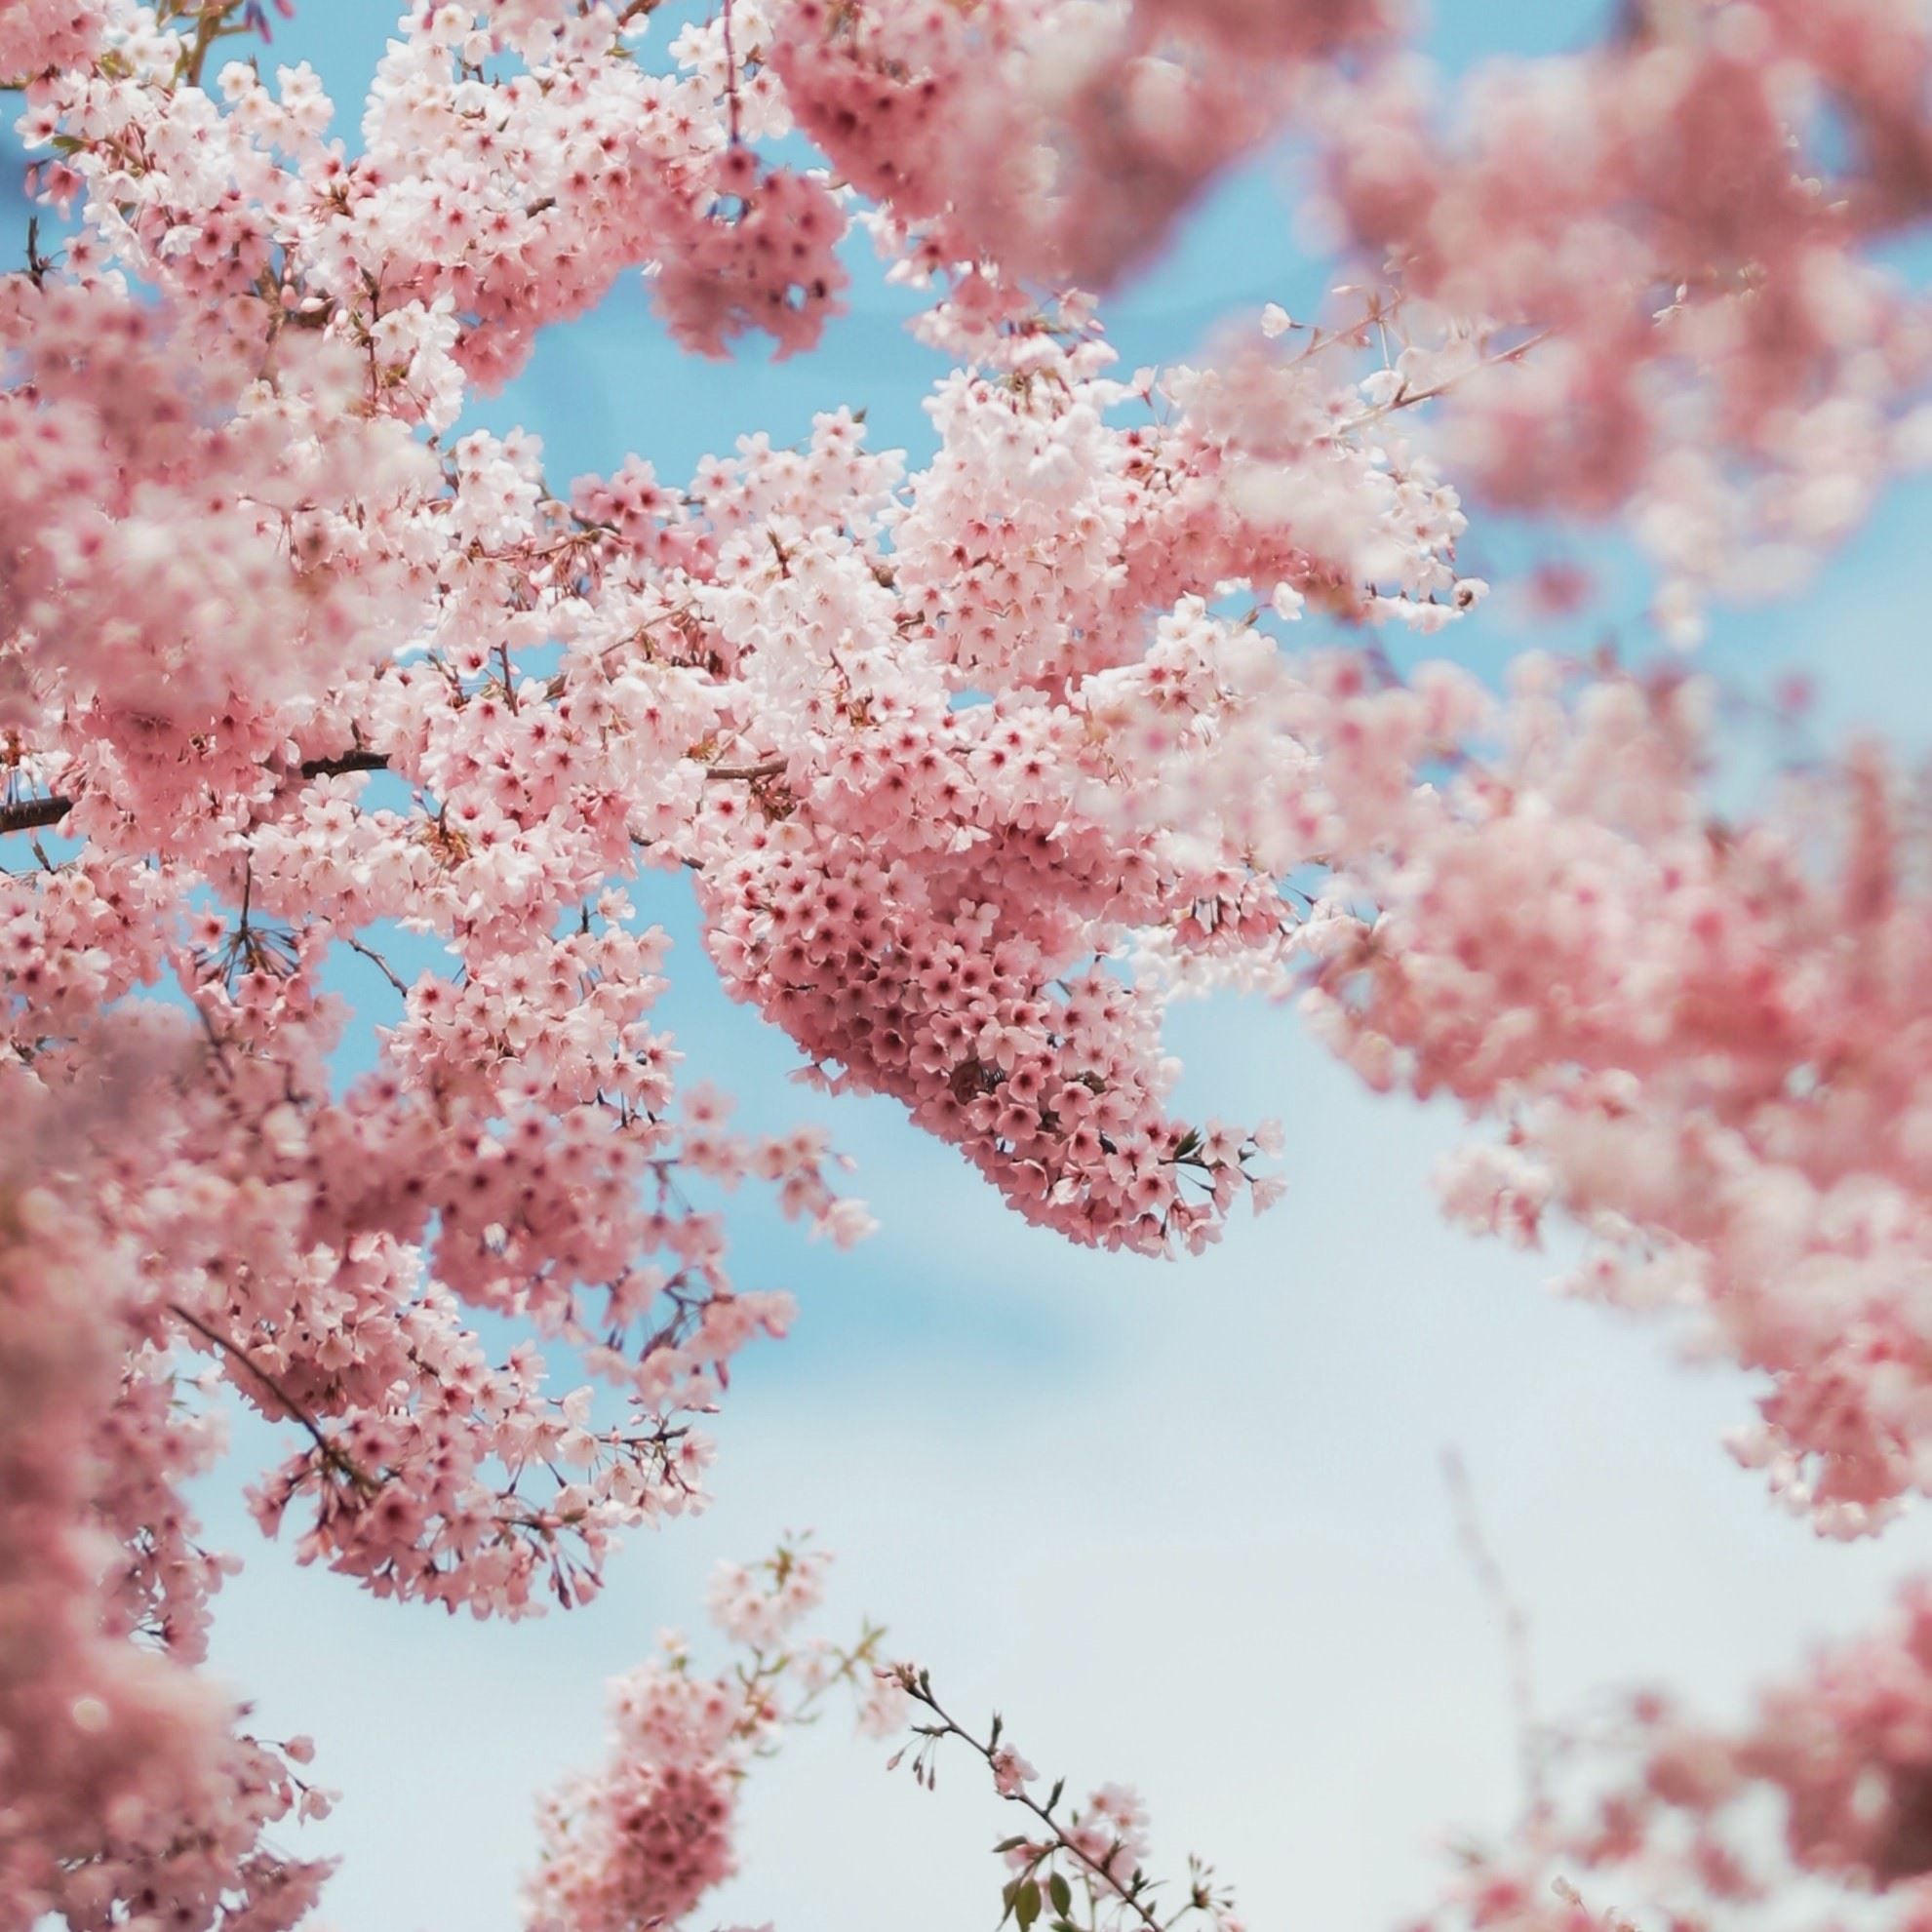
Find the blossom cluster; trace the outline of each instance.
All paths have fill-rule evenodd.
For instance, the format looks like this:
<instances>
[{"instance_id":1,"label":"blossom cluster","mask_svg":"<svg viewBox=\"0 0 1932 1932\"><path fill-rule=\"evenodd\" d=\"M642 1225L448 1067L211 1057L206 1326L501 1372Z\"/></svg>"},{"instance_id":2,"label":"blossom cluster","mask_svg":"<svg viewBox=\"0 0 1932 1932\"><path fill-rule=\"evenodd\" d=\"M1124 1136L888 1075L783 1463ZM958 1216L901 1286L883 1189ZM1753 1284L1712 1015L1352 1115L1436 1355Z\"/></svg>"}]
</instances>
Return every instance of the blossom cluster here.
<instances>
[{"instance_id":1,"label":"blossom cluster","mask_svg":"<svg viewBox=\"0 0 1932 1932\"><path fill-rule=\"evenodd\" d=\"M112 1173L117 1140L166 1117L165 1090L193 1049L177 1025L134 1014L109 1018L91 1040L89 1080L57 1098L13 1064L3 1074L6 1187L0 1194L0 1927L19 1932L54 1913L78 1929L120 1923L116 1904L151 1902L211 1924L226 1903L263 1932L284 1932L304 1916L330 1868L283 1855L263 1833L279 1820L327 1808L292 1767L307 1758L307 1741L263 1742L243 1729L246 1715L192 1669L204 1651L208 1600L227 1566L205 1551L175 1484L209 1462L216 1443L205 1422L174 1413L173 1385L141 1276L139 1241L74 1183L77 1173Z\"/></svg>"},{"instance_id":2,"label":"blossom cluster","mask_svg":"<svg viewBox=\"0 0 1932 1932\"><path fill-rule=\"evenodd\" d=\"M1157 1254L1199 1248L1275 1191L1276 1129L1197 1114L1161 1035L1172 992L1223 980L1293 994L1369 1084L1449 1094L1500 1130L1446 1177L1456 1218L1529 1242L1561 1211L1591 1238L1579 1286L1626 1308L1680 1307L1767 1388L1740 1453L1831 1534L1873 1531L1932 1479L1932 986L1922 800L1877 749L1845 756L1739 824L1713 815L1702 684L1525 659L1503 700L1445 666L1400 676L1377 648L1288 652L1297 622L1439 634L1478 608L1459 477L1505 503L1627 516L1659 560L1676 636L1700 588L1776 590L1928 448L1924 306L1876 258L1932 202L1932 22L1901 0L1657 0L1601 50L1477 79L1457 115L1400 51L1380 0L732 0L649 59L650 5L414 3L377 67L353 158L314 72L216 58L266 17L237 0L0 4L0 78L20 85L39 228L0 297L0 1919L280 1928L301 1915L322 1873L268 1847L265 1827L327 1802L194 1672L225 1557L202 1549L181 1484L208 1463L224 1399L287 1427L294 1448L252 1491L259 1523L376 1593L508 1618L595 1596L618 1532L697 1507L732 1358L794 1319L789 1296L733 1280L716 1195L749 1179L839 1245L867 1232L822 1131L741 1134L655 1015L670 955L655 904L689 889L723 985L784 1030L819 1084L892 1097L1033 1220L1083 1242ZM465 405L633 272L686 347L808 349L838 303L854 221L935 298L920 327L960 360L928 402L936 453L917 470L836 409L791 450L755 435L673 484L644 461L553 481L533 436L467 428ZM532 1923L581 1932L682 1917L729 1869L735 1781L777 1718L765 1656L819 1587L811 1557L720 1579L716 1614L755 1657L736 1690L670 1664L619 1692L612 1764L551 1806ZM1119 373L1086 282L1125 273L1223 166L1285 130L1308 137L1337 238L1368 266L1333 316L1235 322L1199 366ZM1131 1909L1142 1819L1111 1792L1021 1842L1007 1904L1026 1925L1072 1867ZM1027 1802L1031 1767L987 1744L997 1790ZM1914 1873L1898 1832L1867 1864Z\"/></svg>"},{"instance_id":3,"label":"blossom cluster","mask_svg":"<svg viewBox=\"0 0 1932 1932\"><path fill-rule=\"evenodd\" d=\"M1443 1182L1449 1212L1465 1223L1533 1243L1552 1209L1567 1210L1592 1240L1572 1287L1629 1309L1687 1311L1697 1344L1765 1375L1760 1420L1735 1446L1828 1534L1870 1533L1932 1477L1926 1286L1932 1254L1925 1160L1924 992L1932 915L1923 892L1922 811L1906 784L1872 748L1801 778L1760 817L1721 822L1701 794L1709 690L1699 680L1596 680L1570 702L1554 665L1520 665L1499 758L1389 807L1389 770L1440 748L1444 707L1404 690L1349 698L1334 720L1360 723L1357 744L1322 765L1346 819L1362 808L1341 889L1315 907L1303 938L1315 1020L1372 1084L1449 1092L1503 1132L1455 1160ZM1366 921L1344 901L1350 890L1377 908Z\"/></svg>"},{"instance_id":4,"label":"blossom cluster","mask_svg":"<svg viewBox=\"0 0 1932 1932\"><path fill-rule=\"evenodd\" d=\"M74 67L89 59L97 50L102 22L100 9L64 0L13 0L0 15L0 73L15 81L49 71Z\"/></svg>"},{"instance_id":5,"label":"blossom cluster","mask_svg":"<svg viewBox=\"0 0 1932 1932\"><path fill-rule=\"evenodd\" d=\"M1142 967L1175 985L1233 980L1298 998L1320 1035L1374 1088L1447 1095L1497 1131L1455 1156L1441 1176L1446 1210L1462 1225L1537 1246L1564 1216L1589 1242L1566 1285L1609 1305L1679 1315L1695 1347L1762 1375L1759 1421L1733 1440L1794 1509L1835 1537L1872 1533L1932 1480L1932 1220L1927 1220L1925 1004L1932 909L1925 898L1923 793L1873 746L1792 774L1756 813L1719 817L1711 805L1713 688L1672 666L1659 674L1590 672L1532 654L1518 660L1503 699L1451 664L1426 664L1405 680L1359 652L1316 656L1291 669L1245 626L1196 609L1166 623L1144 661L1091 682L1091 718L1115 755L1123 825L1160 822L1182 810L1226 858L1297 882L1293 924L1228 958L1191 955L1168 931L1149 935ZM1140 721L1156 692L1175 710L1170 733L1147 733Z\"/></svg>"},{"instance_id":6,"label":"blossom cluster","mask_svg":"<svg viewBox=\"0 0 1932 1932\"><path fill-rule=\"evenodd\" d=\"M699 1676L680 1636L666 1635L664 1662L651 1662L613 1680L609 1688L611 1756L597 1771L572 1778L539 1801L541 1863L526 1887L524 1920L529 1932L618 1932L678 1922L736 1870L732 1836L738 1788L756 1757L771 1753L786 1727L809 1720L827 1691L844 1685L856 1699L861 1727L876 1733L895 1722L898 1708L881 1695L872 1661L881 1633L869 1628L851 1650L840 1650L821 1637L794 1638L794 1626L819 1601L826 1557L808 1548L786 1545L757 1566L720 1564L711 1593L712 1621L745 1655L727 1675Z\"/></svg>"},{"instance_id":7,"label":"blossom cluster","mask_svg":"<svg viewBox=\"0 0 1932 1932\"><path fill-rule=\"evenodd\" d=\"M1331 215L1418 309L1391 375L1410 395L1455 381L1442 438L1459 474L1503 505L1622 514L1665 574L1660 613L1680 636L1693 636L1699 595L1776 596L1865 516L1887 478L1932 460L1932 324L1921 294L1876 259L1875 245L1922 220L1932 203L1932 125L1925 111L1932 47L1923 10L1883 0L1711 0L1711 4L1633 6L1627 35L1568 57L1493 62L1450 92L1420 62L1387 62L1309 98ZM1497 341L1520 344L1535 334L1535 353L1484 357Z\"/></svg>"},{"instance_id":8,"label":"blossom cluster","mask_svg":"<svg viewBox=\"0 0 1932 1932\"><path fill-rule=\"evenodd\" d=\"M965 299L996 315L1013 304L1016 278L1098 288L1145 257L1206 180L1280 126L1308 62L1387 27L1380 0L1325 0L1325 4L1129 4L1129 0L996 0L966 9L927 0L787 0L774 19L773 60L796 120L851 181L887 211L882 230L914 276L966 269L974 284Z\"/></svg>"},{"instance_id":9,"label":"blossom cluster","mask_svg":"<svg viewBox=\"0 0 1932 1932\"><path fill-rule=\"evenodd\" d=\"M1932 1604L1922 1581L1908 1585L1885 1626L1823 1651L1806 1667L1762 1691L1746 1720L1727 1726L1699 1719L1666 1692L1628 1693L1609 1716L1551 1741L1546 1788L1506 1840L1472 1847L1445 1899L1417 1927L1520 1927L1522 1932L1612 1932L1659 1913L1665 1922L1715 1927L1757 1922L1783 1899L1803 1896L1817 1924L1920 1927L1932 1910L1932 1839L1927 1833L1926 1800L1932 1774Z\"/></svg>"}]
</instances>

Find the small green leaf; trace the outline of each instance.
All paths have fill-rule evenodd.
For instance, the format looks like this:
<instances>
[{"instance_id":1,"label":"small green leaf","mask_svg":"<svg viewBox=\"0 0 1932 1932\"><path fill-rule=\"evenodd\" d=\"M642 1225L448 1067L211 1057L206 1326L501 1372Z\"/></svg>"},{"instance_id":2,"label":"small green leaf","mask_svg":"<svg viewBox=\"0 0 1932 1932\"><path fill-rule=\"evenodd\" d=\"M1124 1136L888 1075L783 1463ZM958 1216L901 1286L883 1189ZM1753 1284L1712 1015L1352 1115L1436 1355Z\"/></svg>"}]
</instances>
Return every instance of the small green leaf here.
<instances>
[{"instance_id":1,"label":"small green leaf","mask_svg":"<svg viewBox=\"0 0 1932 1932\"><path fill-rule=\"evenodd\" d=\"M1041 1893L1037 1881L1029 1878L1020 1885L1014 1899L1014 1916L1021 1932L1025 1932L1041 1914Z\"/></svg>"},{"instance_id":2,"label":"small green leaf","mask_svg":"<svg viewBox=\"0 0 1932 1932\"><path fill-rule=\"evenodd\" d=\"M1063 1919L1070 1915L1072 1895L1070 1886L1064 1875L1057 1871L1049 1875L1047 1883L1049 1897L1054 1910Z\"/></svg>"}]
</instances>

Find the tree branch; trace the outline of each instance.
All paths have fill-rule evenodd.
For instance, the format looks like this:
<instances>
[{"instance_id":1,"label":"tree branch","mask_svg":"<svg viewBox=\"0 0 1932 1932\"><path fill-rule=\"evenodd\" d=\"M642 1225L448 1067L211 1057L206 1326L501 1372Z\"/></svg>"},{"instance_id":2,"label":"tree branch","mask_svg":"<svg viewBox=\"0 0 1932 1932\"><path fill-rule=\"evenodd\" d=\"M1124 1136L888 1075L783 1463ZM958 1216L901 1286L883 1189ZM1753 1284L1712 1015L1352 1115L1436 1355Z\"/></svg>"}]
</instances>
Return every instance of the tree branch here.
<instances>
[{"instance_id":1,"label":"tree branch","mask_svg":"<svg viewBox=\"0 0 1932 1932\"><path fill-rule=\"evenodd\" d=\"M1511 1698L1517 1724L1518 1753L1526 1804L1532 1817L1545 1818L1550 1810L1542 1731L1537 1719L1527 1618L1511 1592L1501 1566L1483 1534L1467 1468L1459 1451L1450 1446L1441 1453L1442 1470L1454 1510L1458 1539L1479 1585L1496 1612L1502 1626L1509 1660Z\"/></svg>"},{"instance_id":2,"label":"tree branch","mask_svg":"<svg viewBox=\"0 0 1932 1932\"><path fill-rule=\"evenodd\" d=\"M74 799L59 794L0 807L0 836L57 825L73 809ZM360 746L335 756L303 760L297 770L304 780L360 772L388 771L391 768L386 754ZM726 782L738 781L756 782L783 775L788 762L780 757L750 766L707 768L706 781Z\"/></svg>"},{"instance_id":3,"label":"tree branch","mask_svg":"<svg viewBox=\"0 0 1932 1932\"><path fill-rule=\"evenodd\" d=\"M751 766L739 767L713 766L706 769L706 781L757 781L781 775L787 770L787 761L781 757Z\"/></svg>"},{"instance_id":4,"label":"tree branch","mask_svg":"<svg viewBox=\"0 0 1932 1932\"><path fill-rule=\"evenodd\" d=\"M330 758L304 760L299 768L301 775L306 779L367 771L385 771L390 769L387 755L361 747Z\"/></svg>"},{"instance_id":5,"label":"tree branch","mask_svg":"<svg viewBox=\"0 0 1932 1932\"><path fill-rule=\"evenodd\" d=\"M0 835L54 826L72 810L75 801L70 797L58 794L0 807ZM362 746L335 756L304 760L297 769L304 780L359 772L387 771L390 768L387 755Z\"/></svg>"},{"instance_id":6,"label":"tree branch","mask_svg":"<svg viewBox=\"0 0 1932 1932\"><path fill-rule=\"evenodd\" d=\"M1112 1869L1123 1847L1117 1841L1104 1859L1096 1859L1072 1839L1052 1813L1062 1788L1062 1780L1044 1806L1022 1787L1002 1794L1005 1801L1021 1805L1052 1833L1051 1852L1066 1854L1084 1869L1089 1884L1097 1880L1103 1893L1110 1892L1140 1920L1147 1932L1165 1932L1163 1925L1143 1899L1144 1886L1137 1870L1124 1885ZM916 1733L935 1743L946 1737L957 1737L993 1768L1000 1725L996 1717L993 1741L983 1741L959 1724L938 1702L926 1672L902 1665L893 1674L900 1686L934 1715L935 1724L914 1726Z\"/></svg>"},{"instance_id":7,"label":"tree branch","mask_svg":"<svg viewBox=\"0 0 1932 1932\"><path fill-rule=\"evenodd\" d=\"M1403 387L1387 401L1360 412L1337 425L1340 433L1353 431L1384 415L1438 398L1473 375L1517 362L1557 333L1554 327L1542 329L1514 347L1492 354L1430 386L1414 390Z\"/></svg>"},{"instance_id":8,"label":"tree branch","mask_svg":"<svg viewBox=\"0 0 1932 1932\"><path fill-rule=\"evenodd\" d=\"M326 1465L345 1474L363 1495L373 1494L380 1485L326 1436L319 1425L286 1390L242 1348L206 1323L176 1301L166 1305L177 1318L246 1369L310 1436Z\"/></svg>"},{"instance_id":9,"label":"tree branch","mask_svg":"<svg viewBox=\"0 0 1932 1932\"><path fill-rule=\"evenodd\" d=\"M56 796L30 800L0 807L0 835L48 827L59 823L72 808L72 801L66 797Z\"/></svg>"}]
</instances>

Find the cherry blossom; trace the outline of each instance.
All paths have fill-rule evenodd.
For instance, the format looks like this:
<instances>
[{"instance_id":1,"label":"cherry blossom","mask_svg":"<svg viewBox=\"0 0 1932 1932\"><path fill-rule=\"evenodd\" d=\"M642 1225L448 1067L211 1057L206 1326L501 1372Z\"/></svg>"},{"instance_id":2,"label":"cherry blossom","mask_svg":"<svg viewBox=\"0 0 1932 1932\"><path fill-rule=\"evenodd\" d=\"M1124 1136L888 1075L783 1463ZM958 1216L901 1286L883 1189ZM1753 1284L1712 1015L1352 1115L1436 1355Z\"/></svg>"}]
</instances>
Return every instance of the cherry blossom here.
<instances>
[{"instance_id":1,"label":"cherry blossom","mask_svg":"<svg viewBox=\"0 0 1932 1932\"><path fill-rule=\"evenodd\" d=\"M1699 1720L1669 1693L1644 1689L1622 1697L1609 1716L1566 1731L1554 1741L1552 1787L1500 1844L1477 1844L1439 1907L1417 1925L1559 1927L1566 1932L1628 1925L1661 1912L1672 1922L1718 1926L1755 1921L1782 1898L1806 1897L1813 1923L1917 1926L1925 1921L1929 1858L1924 1824L1928 1646L1926 1587L1914 1581L1884 1627L1821 1652L1809 1665L1762 1690L1745 1721L1721 1726Z\"/></svg>"},{"instance_id":2,"label":"cherry blossom","mask_svg":"<svg viewBox=\"0 0 1932 1932\"><path fill-rule=\"evenodd\" d=\"M843 1684L859 1699L861 1728L876 1729L873 1658L882 1633L869 1627L849 1651L813 1637L795 1649L778 1649L778 1640L816 1601L827 1559L822 1553L786 1544L757 1567L722 1565L712 1589L712 1621L747 1655L732 1672L710 1678L697 1675L681 1637L667 1636L664 1661L648 1663L610 1684L611 1756L598 1772L573 1779L539 1801L541 1863L526 1889L524 1922L531 1932L617 1932L680 1919L736 1870L731 1836L737 1791L756 1757L770 1754L787 1726L808 1721L828 1690Z\"/></svg>"},{"instance_id":3,"label":"cherry blossom","mask_svg":"<svg viewBox=\"0 0 1932 1932\"><path fill-rule=\"evenodd\" d=\"M656 48L649 0L411 4L375 68L354 142L308 66L262 67L269 16L245 0L5 0L0 44L36 212L22 268L0 279L0 1925L295 1926L326 1875L268 1835L330 1800L199 1667L227 1554L209 1550L183 1498L237 1402L283 1430L286 1452L249 1490L259 1526L375 1594L510 1620L593 1598L622 1532L701 1507L734 1358L798 1317L790 1292L731 1273L724 1197L748 1182L838 1247L871 1227L819 1125L750 1134L663 1024L666 893L692 896L709 970L789 1038L809 1084L890 1098L1033 1221L1090 1246L1190 1252L1281 1191L1282 1129L1200 1112L1163 1037L1170 1000L1211 986L1286 996L1370 1086L1452 1096L1480 1132L1442 1177L1451 1217L1525 1244L1581 1234L1572 1289L1677 1327L1759 1378L1758 1417L1732 1447L1828 1535L1875 1533L1932 1482L1925 800L1895 751L1850 746L1723 817L1712 686L1685 666L1520 658L1500 692L1446 662L1400 674L1379 636L1444 640L1486 596L1458 554L1484 506L1623 520L1656 564L1662 641L1693 644L1700 599L1783 591L1930 450L1924 299L1884 256L1932 200L1932 23L1912 0L1658 0L1595 50L1440 82L1377 0L732 0ZM794 1636L824 1569L803 1547L716 1579L713 1616L749 1661L705 1679L681 1648L618 1683L610 1762L546 1800L528 1917L542 1932L600 1932L685 1919L732 1869L735 1792L752 1759L832 1683L859 1688L861 1728L968 1743L1028 1827L1003 1849L1011 1915L1151 1925L1145 1811L1121 1786L1065 1808L1012 1743L963 1731L919 1672ZM603 476L553 477L536 434L478 429L469 406L632 273L683 347L808 352L840 303L859 233L930 300L915 327L949 355L919 465L833 407L793 449L754 434L675 480L635 455ZM1742 1896L1711 1818L1749 1787L1784 1794L1796 1868L1919 1902L1918 1598L1903 1639L1873 1639L1722 1745L1640 1708L1650 1794L1586 1841L1546 1819L1462 1901L1479 1921L1587 1909L1515 1876L1566 1857L1608 1870L1674 1831L1706 1893ZM1230 316L1187 365L1121 370L1100 300L1235 159L1293 141L1348 279L1321 314ZM1231 1932L1227 1895L1197 1872L1178 1902Z\"/></svg>"}]
</instances>

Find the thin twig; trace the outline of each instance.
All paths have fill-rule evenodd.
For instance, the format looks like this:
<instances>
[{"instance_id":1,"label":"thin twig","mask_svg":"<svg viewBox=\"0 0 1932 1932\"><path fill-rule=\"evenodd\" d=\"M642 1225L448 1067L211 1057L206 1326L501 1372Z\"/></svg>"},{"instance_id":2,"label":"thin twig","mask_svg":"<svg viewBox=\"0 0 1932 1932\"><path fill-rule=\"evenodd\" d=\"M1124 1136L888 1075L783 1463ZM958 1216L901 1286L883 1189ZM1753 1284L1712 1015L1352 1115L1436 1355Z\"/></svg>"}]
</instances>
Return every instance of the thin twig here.
<instances>
[{"instance_id":1,"label":"thin twig","mask_svg":"<svg viewBox=\"0 0 1932 1932\"><path fill-rule=\"evenodd\" d=\"M1479 1584L1502 1622L1510 1668L1511 1699L1516 1715L1520 1767L1531 1817L1543 1817L1548 1807L1542 1732L1537 1720L1528 1619L1509 1589L1506 1577L1483 1535L1467 1468L1459 1451L1450 1446L1441 1453L1444 1478L1451 1496L1459 1541Z\"/></svg>"},{"instance_id":2,"label":"thin twig","mask_svg":"<svg viewBox=\"0 0 1932 1932\"><path fill-rule=\"evenodd\" d=\"M409 989L383 956L355 937L337 934L345 945L375 965L396 991L407 999Z\"/></svg>"},{"instance_id":3,"label":"thin twig","mask_svg":"<svg viewBox=\"0 0 1932 1932\"><path fill-rule=\"evenodd\" d=\"M326 1462L347 1474L364 1494L372 1493L379 1486L336 1444L331 1441L315 1421L286 1390L242 1348L213 1328L176 1301L167 1305L174 1316L250 1371L310 1437Z\"/></svg>"},{"instance_id":4,"label":"thin twig","mask_svg":"<svg viewBox=\"0 0 1932 1932\"><path fill-rule=\"evenodd\" d=\"M1487 370L1517 361L1556 334L1555 328L1546 328L1511 348L1486 357L1428 387L1416 390L1400 389L1387 401L1364 410L1338 425L1338 434L1353 431L1384 415L1435 399L1470 376Z\"/></svg>"},{"instance_id":5,"label":"thin twig","mask_svg":"<svg viewBox=\"0 0 1932 1932\"><path fill-rule=\"evenodd\" d=\"M722 0L722 19L724 46L726 59L729 138L734 147L740 140L740 117L737 63L734 48L732 19L732 0Z\"/></svg>"},{"instance_id":6,"label":"thin twig","mask_svg":"<svg viewBox=\"0 0 1932 1932\"><path fill-rule=\"evenodd\" d=\"M1003 1794L1008 1802L1020 1804L1049 1829L1056 1848L1076 1858L1141 1919L1148 1932L1165 1932L1161 1920L1135 1894L1124 1887L1109 1869L1122 1847L1117 1843L1104 1861L1095 1859L1069 1838L1047 1807L1043 1806L1022 1788ZM907 1670L898 1673L900 1684L918 1701L929 1709L940 1721L936 1726L916 1726L927 1738L958 1737L992 1766L995 1758L995 1747L976 1738L954 1720L932 1694L927 1673Z\"/></svg>"}]
</instances>

